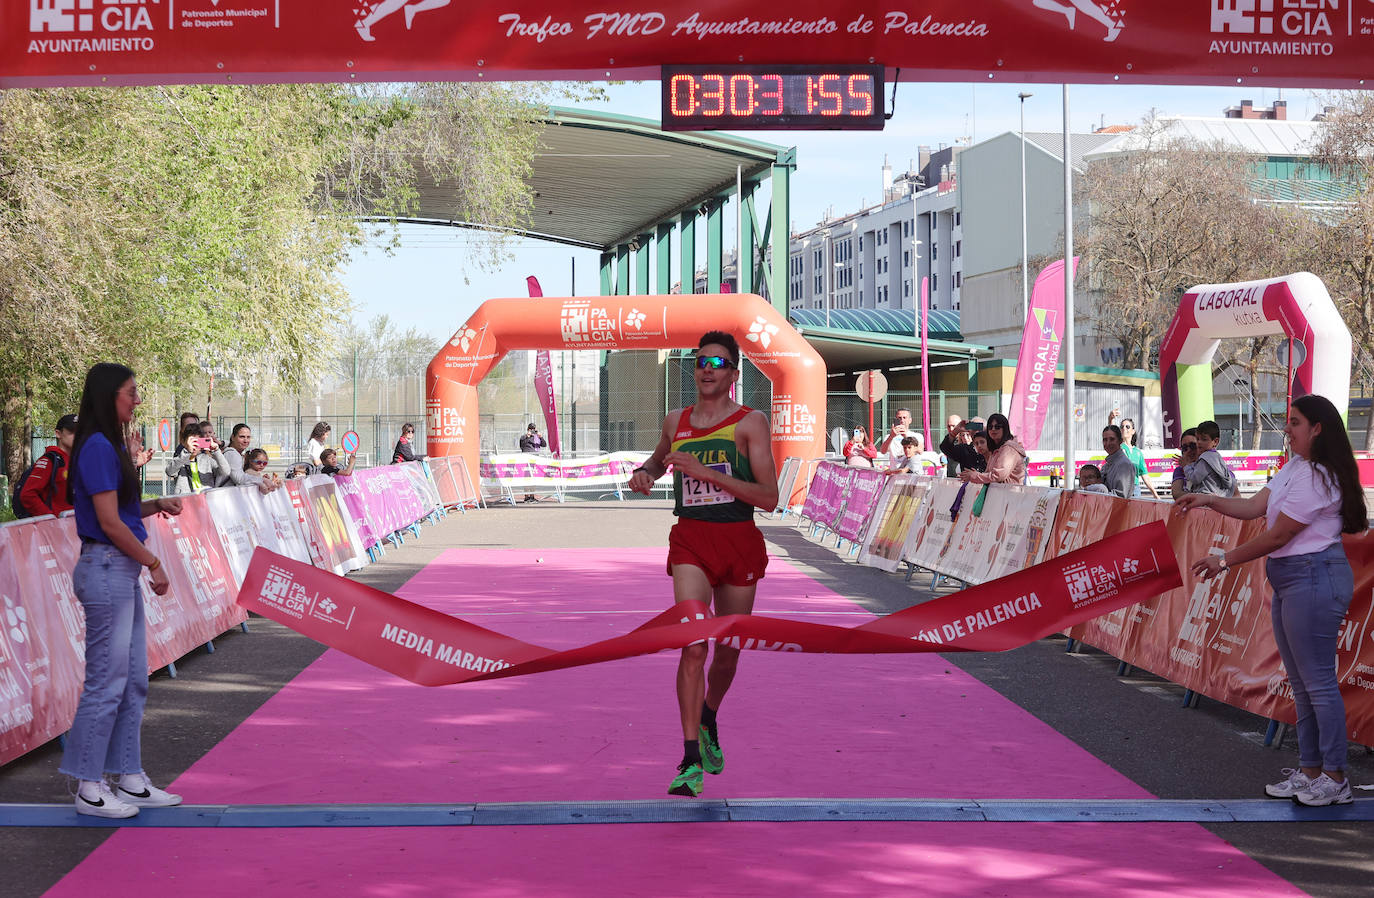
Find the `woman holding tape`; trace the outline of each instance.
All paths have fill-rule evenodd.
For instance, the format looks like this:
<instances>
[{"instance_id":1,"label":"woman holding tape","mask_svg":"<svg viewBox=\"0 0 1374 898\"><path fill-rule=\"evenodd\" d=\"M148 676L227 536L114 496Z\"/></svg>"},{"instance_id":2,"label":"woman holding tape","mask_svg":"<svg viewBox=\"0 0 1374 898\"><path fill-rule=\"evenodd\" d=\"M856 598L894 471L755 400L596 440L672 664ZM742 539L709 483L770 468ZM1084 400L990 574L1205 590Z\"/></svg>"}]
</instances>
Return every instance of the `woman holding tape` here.
<instances>
[{"instance_id":1,"label":"woman holding tape","mask_svg":"<svg viewBox=\"0 0 1374 898\"><path fill-rule=\"evenodd\" d=\"M1225 553L1205 557L1191 566L1194 574L1206 580L1234 565L1267 555L1266 574L1273 590L1271 613L1276 642L1295 697L1300 767L1284 770L1286 780L1266 786L1266 795L1312 806L1349 803L1354 799L1345 774L1347 751L1346 718L1335 667L1338 632L1353 595L1353 575L1341 542L1341 533L1360 533L1368 527L1367 511L1353 452L1340 414L1327 398L1311 394L1294 400L1285 429L1293 457L1265 488L1251 498L1227 497L1206 493L1185 493L1176 502L1185 508L1210 507L1225 515L1240 519L1266 518L1267 531Z\"/></svg>"},{"instance_id":2,"label":"woman holding tape","mask_svg":"<svg viewBox=\"0 0 1374 898\"><path fill-rule=\"evenodd\" d=\"M144 546L147 535L142 519L155 513L180 514L182 502L178 497L140 501L139 481L124 438L140 400L133 372L122 365L103 363L92 366L85 379L67 487L82 545L72 584L86 616L85 681L59 770L79 781L74 802L78 814L110 818L133 817L143 807L167 807L181 803L181 797L155 787L143 771L140 752L140 732L148 687L145 621L140 576L146 566L155 594L165 595L170 583L160 560Z\"/></svg>"}]
</instances>

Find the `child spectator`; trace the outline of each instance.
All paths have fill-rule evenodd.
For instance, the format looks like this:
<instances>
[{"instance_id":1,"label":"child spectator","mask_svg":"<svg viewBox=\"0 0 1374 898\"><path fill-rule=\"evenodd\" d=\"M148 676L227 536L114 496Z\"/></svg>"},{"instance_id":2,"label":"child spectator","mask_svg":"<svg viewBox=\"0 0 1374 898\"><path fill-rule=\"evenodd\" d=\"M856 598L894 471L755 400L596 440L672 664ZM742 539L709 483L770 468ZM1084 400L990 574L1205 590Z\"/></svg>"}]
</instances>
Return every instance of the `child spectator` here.
<instances>
[{"instance_id":1,"label":"child spectator","mask_svg":"<svg viewBox=\"0 0 1374 898\"><path fill-rule=\"evenodd\" d=\"M202 437L201 425L191 424L186 427L180 440L185 451L180 472L173 479L173 491L177 493L192 493L211 488L217 484L228 480L228 463L217 442L211 437Z\"/></svg>"},{"instance_id":2,"label":"child spectator","mask_svg":"<svg viewBox=\"0 0 1374 898\"><path fill-rule=\"evenodd\" d=\"M247 451L244 455L243 467L245 484L257 484L262 491L267 492L280 486L280 479L276 474L265 471L269 461L268 453L262 448L254 448Z\"/></svg>"},{"instance_id":3,"label":"child spectator","mask_svg":"<svg viewBox=\"0 0 1374 898\"><path fill-rule=\"evenodd\" d=\"M1216 421L1201 422L1197 427L1198 457L1186 479L1186 493L1203 493L1225 497L1235 496L1238 491L1236 478L1221 456L1218 450L1220 431Z\"/></svg>"},{"instance_id":4,"label":"child spectator","mask_svg":"<svg viewBox=\"0 0 1374 898\"><path fill-rule=\"evenodd\" d=\"M338 455L336 449L328 448L321 453L321 466L320 473L332 476L338 475L350 476L353 472L356 453L348 456L346 467L340 468L337 463Z\"/></svg>"},{"instance_id":5,"label":"child spectator","mask_svg":"<svg viewBox=\"0 0 1374 898\"><path fill-rule=\"evenodd\" d=\"M900 444L904 454L901 460L882 472L885 477L900 473L924 473L924 461L920 456L921 440L915 436L907 436L902 439Z\"/></svg>"},{"instance_id":6,"label":"child spectator","mask_svg":"<svg viewBox=\"0 0 1374 898\"><path fill-rule=\"evenodd\" d=\"M1197 460L1199 445L1197 438L1197 428L1189 428L1182 433L1180 444L1180 452L1176 459L1177 464L1173 472L1170 489L1172 497L1176 500L1186 492L1187 478Z\"/></svg>"},{"instance_id":7,"label":"child spectator","mask_svg":"<svg viewBox=\"0 0 1374 898\"><path fill-rule=\"evenodd\" d=\"M1078 475L1079 491L1106 494L1110 492L1104 483L1100 470L1096 465L1088 464L1081 467Z\"/></svg>"},{"instance_id":8,"label":"child spectator","mask_svg":"<svg viewBox=\"0 0 1374 898\"><path fill-rule=\"evenodd\" d=\"M20 490L19 503L24 513L30 516L57 515L74 507L68 500L67 480L70 455L77 428L77 419L75 415L68 414L61 417L56 424L56 443L48 447L33 465Z\"/></svg>"}]
</instances>

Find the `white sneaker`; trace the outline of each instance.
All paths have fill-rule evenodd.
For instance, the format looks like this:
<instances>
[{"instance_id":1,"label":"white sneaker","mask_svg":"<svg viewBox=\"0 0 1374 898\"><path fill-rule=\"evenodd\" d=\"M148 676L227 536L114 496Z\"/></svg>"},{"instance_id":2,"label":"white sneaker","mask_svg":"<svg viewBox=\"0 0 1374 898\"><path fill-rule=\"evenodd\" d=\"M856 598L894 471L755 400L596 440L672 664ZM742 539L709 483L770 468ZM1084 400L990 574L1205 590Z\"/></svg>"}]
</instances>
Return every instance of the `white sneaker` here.
<instances>
[{"instance_id":1,"label":"white sneaker","mask_svg":"<svg viewBox=\"0 0 1374 898\"><path fill-rule=\"evenodd\" d=\"M80 781L75 798L75 809L78 814L107 818L127 818L135 816L139 813L139 807L116 796L105 781Z\"/></svg>"},{"instance_id":2,"label":"white sneaker","mask_svg":"<svg viewBox=\"0 0 1374 898\"><path fill-rule=\"evenodd\" d=\"M113 791L119 799L132 805L151 808L176 806L182 803L182 796L167 792L153 785L145 773L122 774L116 782Z\"/></svg>"},{"instance_id":3,"label":"white sneaker","mask_svg":"<svg viewBox=\"0 0 1374 898\"><path fill-rule=\"evenodd\" d=\"M1290 799L1300 791L1308 787L1312 781L1300 768L1285 768L1281 771L1288 777L1282 782L1265 785L1265 794L1272 798Z\"/></svg>"},{"instance_id":4,"label":"white sneaker","mask_svg":"<svg viewBox=\"0 0 1374 898\"><path fill-rule=\"evenodd\" d=\"M1311 807L1319 807L1334 804L1348 804L1354 801L1348 778L1338 783L1323 772L1305 788L1294 795L1293 800L1299 804Z\"/></svg>"}]
</instances>

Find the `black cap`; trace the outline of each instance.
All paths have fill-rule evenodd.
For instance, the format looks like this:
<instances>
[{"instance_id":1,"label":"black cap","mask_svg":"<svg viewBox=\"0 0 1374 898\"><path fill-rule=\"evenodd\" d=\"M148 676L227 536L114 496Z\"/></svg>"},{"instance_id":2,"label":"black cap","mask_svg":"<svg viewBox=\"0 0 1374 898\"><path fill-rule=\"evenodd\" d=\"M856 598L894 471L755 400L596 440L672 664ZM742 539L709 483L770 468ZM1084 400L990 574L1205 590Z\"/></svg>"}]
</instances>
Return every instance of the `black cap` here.
<instances>
[{"instance_id":1,"label":"black cap","mask_svg":"<svg viewBox=\"0 0 1374 898\"><path fill-rule=\"evenodd\" d=\"M537 425L533 423L529 424L527 429L533 431L533 430L537 430Z\"/></svg>"},{"instance_id":2,"label":"black cap","mask_svg":"<svg viewBox=\"0 0 1374 898\"><path fill-rule=\"evenodd\" d=\"M77 428L77 416L72 414L68 414L61 417L56 424L56 430L66 430L75 432Z\"/></svg>"}]
</instances>

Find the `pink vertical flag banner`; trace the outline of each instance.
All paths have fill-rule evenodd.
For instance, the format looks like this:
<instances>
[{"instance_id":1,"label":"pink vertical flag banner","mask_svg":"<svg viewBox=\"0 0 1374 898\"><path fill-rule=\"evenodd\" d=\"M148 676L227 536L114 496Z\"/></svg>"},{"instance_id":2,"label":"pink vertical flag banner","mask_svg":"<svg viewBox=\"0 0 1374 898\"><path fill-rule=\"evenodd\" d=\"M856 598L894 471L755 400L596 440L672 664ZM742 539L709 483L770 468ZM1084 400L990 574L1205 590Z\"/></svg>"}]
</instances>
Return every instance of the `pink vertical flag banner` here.
<instances>
[{"instance_id":1,"label":"pink vertical flag banner","mask_svg":"<svg viewBox=\"0 0 1374 898\"><path fill-rule=\"evenodd\" d=\"M1050 403L1064 328L1064 260L1057 260L1044 268L1037 277L1031 294L1014 381L1008 417L1012 431L1025 449L1037 449ZM1075 274L1079 257L1073 259Z\"/></svg>"},{"instance_id":2,"label":"pink vertical flag banner","mask_svg":"<svg viewBox=\"0 0 1374 898\"><path fill-rule=\"evenodd\" d=\"M552 455L556 458L561 458L561 442L558 426L556 403L550 354L547 350L538 350L536 354L534 378L535 391L543 412L546 426L545 430ZM542 290L536 277L530 275L527 279L528 290L531 297L543 297Z\"/></svg>"}]
</instances>

